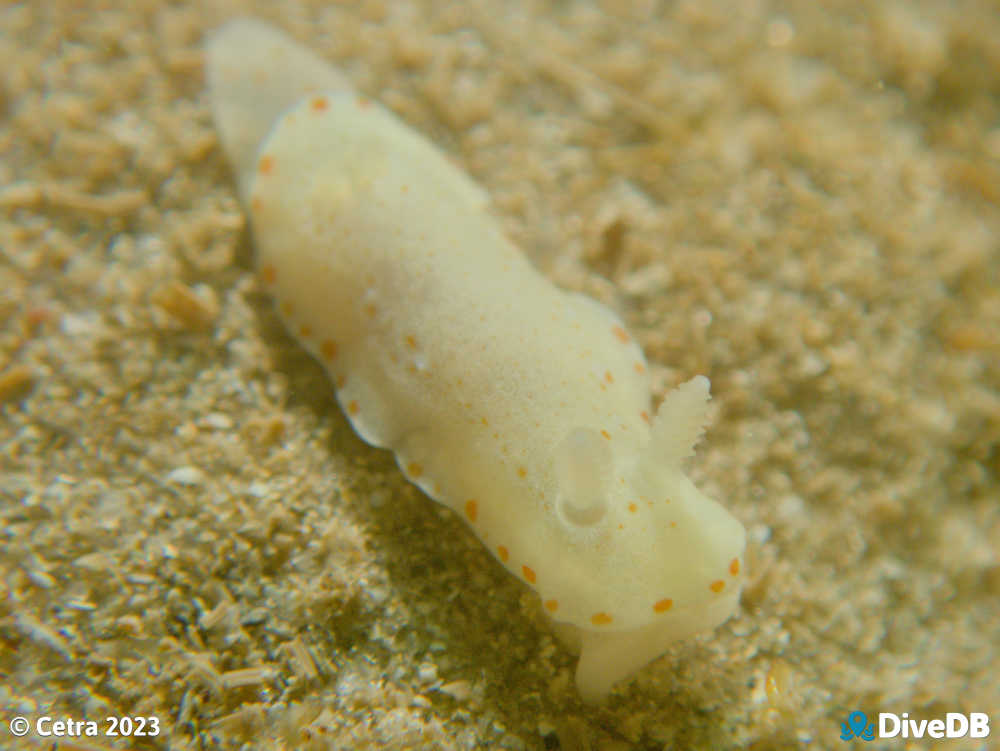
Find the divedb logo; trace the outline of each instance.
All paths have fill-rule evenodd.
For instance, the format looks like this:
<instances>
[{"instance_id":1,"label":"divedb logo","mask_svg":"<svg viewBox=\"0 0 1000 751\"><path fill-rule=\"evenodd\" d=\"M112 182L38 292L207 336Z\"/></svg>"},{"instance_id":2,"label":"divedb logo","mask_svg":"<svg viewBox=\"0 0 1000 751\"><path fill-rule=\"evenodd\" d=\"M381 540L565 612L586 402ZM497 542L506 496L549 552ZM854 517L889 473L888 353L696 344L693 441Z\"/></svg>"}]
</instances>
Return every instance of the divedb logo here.
<instances>
[{"instance_id":1,"label":"divedb logo","mask_svg":"<svg viewBox=\"0 0 1000 751\"><path fill-rule=\"evenodd\" d=\"M947 738L985 738L990 735L989 714L975 712L967 714L948 712L944 719L918 720L910 719L909 714L879 713L877 723L868 721L867 715L859 710L849 713L846 721L841 724L841 739L846 741L855 738L866 741L877 738L922 738L927 737L936 739Z\"/></svg>"}]
</instances>

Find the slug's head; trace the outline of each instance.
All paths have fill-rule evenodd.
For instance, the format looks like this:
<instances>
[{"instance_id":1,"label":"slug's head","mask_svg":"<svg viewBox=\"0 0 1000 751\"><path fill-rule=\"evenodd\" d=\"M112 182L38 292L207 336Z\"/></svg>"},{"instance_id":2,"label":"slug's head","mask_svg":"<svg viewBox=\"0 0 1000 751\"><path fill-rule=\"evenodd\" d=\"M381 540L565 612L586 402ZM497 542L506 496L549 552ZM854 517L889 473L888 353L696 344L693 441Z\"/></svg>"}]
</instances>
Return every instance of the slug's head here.
<instances>
[{"instance_id":1,"label":"slug's head","mask_svg":"<svg viewBox=\"0 0 1000 751\"><path fill-rule=\"evenodd\" d=\"M595 700L605 695L615 681L663 653L671 642L717 626L735 611L742 582L745 529L727 510L696 488L681 470L682 460L690 454L704 427L708 398L708 379L699 376L675 389L665 399L642 446L617 450L598 429L574 428L557 447L554 458L554 473L558 487L553 525L558 542L558 579L551 592L540 591L544 602L560 602L559 611L550 614L583 649L576 680L584 699Z\"/></svg>"},{"instance_id":2,"label":"slug's head","mask_svg":"<svg viewBox=\"0 0 1000 751\"><path fill-rule=\"evenodd\" d=\"M619 449L596 429L585 427L573 429L556 448L553 467L557 487L554 524L563 543L560 567L564 600L575 603L569 620L581 627L614 631L673 621L678 631L689 632L710 628L725 619L734 609L739 592L745 539L743 526L721 506L694 486L681 470L682 460L690 454L703 429L708 401L708 380L699 376L675 389L664 401L642 447Z\"/></svg>"}]
</instances>

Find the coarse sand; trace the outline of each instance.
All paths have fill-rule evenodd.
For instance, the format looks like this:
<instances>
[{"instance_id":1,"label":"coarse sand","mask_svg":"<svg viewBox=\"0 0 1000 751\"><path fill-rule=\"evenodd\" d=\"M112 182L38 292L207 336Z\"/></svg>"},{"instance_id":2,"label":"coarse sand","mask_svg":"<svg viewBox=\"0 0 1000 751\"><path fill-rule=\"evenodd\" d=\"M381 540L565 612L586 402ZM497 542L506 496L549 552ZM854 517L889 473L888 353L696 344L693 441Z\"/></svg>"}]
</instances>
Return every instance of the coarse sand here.
<instances>
[{"instance_id":1,"label":"coarse sand","mask_svg":"<svg viewBox=\"0 0 1000 751\"><path fill-rule=\"evenodd\" d=\"M88 749L733 749L845 748L840 727L852 710L933 719L954 711L992 713L993 737L947 741L947 749L1000 748L1000 6L993 0L852 2L704 0L245 2L34 0L0 7L0 748ZM713 421L690 467L693 479L748 526L748 581L737 616L715 631L675 646L596 708L582 706L572 684L574 658L555 639L530 592L499 567L458 519L405 482L389 454L364 445L340 413L321 369L284 332L253 275L248 234L207 110L200 49L206 33L238 14L272 22L343 68L359 91L381 100L443 148L489 192L506 231L551 280L598 298L621 314L649 357L657 394L700 372L712 379ZM39 716L98 721L101 737L42 738L32 725ZM106 716L158 717L160 734L134 739L105 737ZM863 748L928 749L940 741L892 738ZM15 715L33 723L24 739L8 733Z\"/></svg>"}]
</instances>

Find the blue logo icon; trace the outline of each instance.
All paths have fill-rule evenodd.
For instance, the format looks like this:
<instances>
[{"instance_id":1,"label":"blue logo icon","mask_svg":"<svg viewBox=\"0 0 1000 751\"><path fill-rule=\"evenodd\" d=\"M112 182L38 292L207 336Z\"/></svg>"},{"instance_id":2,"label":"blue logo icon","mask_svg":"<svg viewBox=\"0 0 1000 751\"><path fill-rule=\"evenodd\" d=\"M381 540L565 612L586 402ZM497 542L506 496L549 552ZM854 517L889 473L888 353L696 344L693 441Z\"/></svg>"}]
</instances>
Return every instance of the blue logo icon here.
<instances>
[{"instance_id":1,"label":"blue logo icon","mask_svg":"<svg viewBox=\"0 0 1000 751\"><path fill-rule=\"evenodd\" d=\"M846 722L842 724L841 739L847 741L854 737L867 741L874 740L875 727L874 723L869 724L867 718L866 714L860 711L854 711L848 717Z\"/></svg>"}]
</instances>

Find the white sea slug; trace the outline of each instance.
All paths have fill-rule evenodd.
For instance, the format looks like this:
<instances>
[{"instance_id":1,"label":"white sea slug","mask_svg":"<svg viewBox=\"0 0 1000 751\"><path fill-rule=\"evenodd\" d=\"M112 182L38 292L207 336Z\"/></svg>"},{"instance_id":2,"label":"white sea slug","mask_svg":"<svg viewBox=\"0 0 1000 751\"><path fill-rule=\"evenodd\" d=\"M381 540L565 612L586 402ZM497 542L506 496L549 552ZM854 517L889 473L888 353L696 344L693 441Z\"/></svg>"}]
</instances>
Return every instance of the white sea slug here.
<instances>
[{"instance_id":1,"label":"white sea slug","mask_svg":"<svg viewBox=\"0 0 1000 751\"><path fill-rule=\"evenodd\" d=\"M645 357L613 312L587 297L559 290L537 272L505 237L488 209L488 196L435 147L381 106L352 92L342 75L288 37L257 21L236 20L219 30L207 44L207 74L211 109L251 220L259 272L291 333L324 365L334 382L338 400L358 434L368 443L393 450L404 474L432 498L456 510L503 566L534 589L559 632L582 649L575 680L585 701L601 700L616 682L664 652L671 642L722 623L737 606L745 541L743 525L691 483L681 470L705 424L710 382L699 375L669 393L653 419Z\"/></svg>"}]
</instances>

